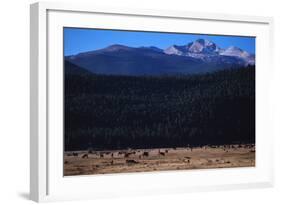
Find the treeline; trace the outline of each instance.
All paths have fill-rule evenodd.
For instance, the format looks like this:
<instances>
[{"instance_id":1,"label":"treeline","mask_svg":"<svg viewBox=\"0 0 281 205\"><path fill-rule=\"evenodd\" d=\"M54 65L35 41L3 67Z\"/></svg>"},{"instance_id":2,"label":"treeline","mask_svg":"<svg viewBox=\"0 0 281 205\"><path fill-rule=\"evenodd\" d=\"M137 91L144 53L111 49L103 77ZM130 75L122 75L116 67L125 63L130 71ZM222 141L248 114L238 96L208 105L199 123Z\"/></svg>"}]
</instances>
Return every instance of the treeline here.
<instances>
[{"instance_id":1,"label":"treeline","mask_svg":"<svg viewBox=\"0 0 281 205\"><path fill-rule=\"evenodd\" d=\"M213 73L199 75L167 76L152 77L146 76L139 77L129 76L110 76L85 73L79 74L65 73L65 96L64 100L65 118L65 150L106 149L145 148L170 147L195 146L211 144L255 143L255 67L248 67L236 69L220 71Z\"/></svg>"}]
</instances>

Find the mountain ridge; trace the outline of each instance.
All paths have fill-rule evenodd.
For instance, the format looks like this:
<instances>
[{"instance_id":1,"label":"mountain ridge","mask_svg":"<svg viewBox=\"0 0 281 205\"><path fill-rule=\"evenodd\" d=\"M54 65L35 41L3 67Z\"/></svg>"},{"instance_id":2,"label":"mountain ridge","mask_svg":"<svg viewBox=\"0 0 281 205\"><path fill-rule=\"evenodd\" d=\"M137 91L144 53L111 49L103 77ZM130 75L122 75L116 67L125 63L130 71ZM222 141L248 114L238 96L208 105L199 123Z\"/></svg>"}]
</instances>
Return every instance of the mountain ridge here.
<instances>
[{"instance_id":1,"label":"mountain ridge","mask_svg":"<svg viewBox=\"0 0 281 205\"><path fill-rule=\"evenodd\" d=\"M255 55L247 52L240 48L233 46L223 49L213 42L205 39L198 39L185 45L173 45L165 49L161 49L157 47L153 46L132 47L119 44L114 44L101 49L75 54L77 55L66 56L64 60L71 62L71 63L94 73L112 74L131 75L146 75L169 74L176 74L181 73L188 74L212 72L212 71L231 68L244 67L255 65Z\"/></svg>"}]
</instances>

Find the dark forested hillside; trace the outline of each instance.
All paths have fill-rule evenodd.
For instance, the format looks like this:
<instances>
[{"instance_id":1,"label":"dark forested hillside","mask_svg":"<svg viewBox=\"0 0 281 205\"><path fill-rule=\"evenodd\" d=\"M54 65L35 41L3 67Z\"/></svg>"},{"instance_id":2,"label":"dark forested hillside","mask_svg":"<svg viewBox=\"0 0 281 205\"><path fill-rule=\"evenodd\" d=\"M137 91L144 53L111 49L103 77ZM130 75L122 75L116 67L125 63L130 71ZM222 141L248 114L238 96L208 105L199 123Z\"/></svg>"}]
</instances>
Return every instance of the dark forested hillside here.
<instances>
[{"instance_id":1,"label":"dark forested hillside","mask_svg":"<svg viewBox=\"0 0 281 205\"><path fill-rule=\"evenodd\" d=\"M65 96L64 100L65 118L65 150L106 149L143 148L172 147L195 146L209 144L255 143L255 67L248 67L236 69L219 71L209 74L174 76L140 76L136 77L132 76L98 75L89 73L65 72Z\"/></svg>"}]
</instances>

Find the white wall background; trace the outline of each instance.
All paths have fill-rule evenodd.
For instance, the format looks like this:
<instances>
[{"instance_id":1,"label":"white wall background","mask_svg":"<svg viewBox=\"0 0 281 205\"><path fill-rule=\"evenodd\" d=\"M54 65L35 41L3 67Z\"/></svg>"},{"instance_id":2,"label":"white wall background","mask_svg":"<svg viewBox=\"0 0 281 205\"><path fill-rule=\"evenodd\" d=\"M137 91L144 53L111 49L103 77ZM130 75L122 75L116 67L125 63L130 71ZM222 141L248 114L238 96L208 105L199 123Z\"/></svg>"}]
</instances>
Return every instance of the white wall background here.
<instances>
[{"instance_id":1,"label":"white wall background","mask_svg":"<svg viewBox=\"0 0 281 205\"><path fill-rule=\"evenodd\" d=\"M0 141L0 204L31 204L32 202L28 200L29 186L29 4L36 1L24 0L2 0L0 8ZM275 174L276 183L274 188L262 189L242 190L183 194L139 197L77 202L66 202L66 204L90 204L94 203L99 204L142 204L146 203L163 204L226 204L230 205L235 204L280 204L281 200L280 193L281 195L281 150L281 131L281 96L281 60L280 48L281 30L281 14L280 10L281 6L278 0L234 0L230 1L224 0L172 0L168 1L160 0L92 0L91 2L101 6L136 8L144 8L170 10L180 10L237 14L252 15L270 16L274 17L275 23L275 45L274 49L275 53L275 62L274 81L275 87L273 92L272 105L276 111L274 116L275 134ZM79 0L82 4L83 0Z\"/></svg>"}]
</instances>

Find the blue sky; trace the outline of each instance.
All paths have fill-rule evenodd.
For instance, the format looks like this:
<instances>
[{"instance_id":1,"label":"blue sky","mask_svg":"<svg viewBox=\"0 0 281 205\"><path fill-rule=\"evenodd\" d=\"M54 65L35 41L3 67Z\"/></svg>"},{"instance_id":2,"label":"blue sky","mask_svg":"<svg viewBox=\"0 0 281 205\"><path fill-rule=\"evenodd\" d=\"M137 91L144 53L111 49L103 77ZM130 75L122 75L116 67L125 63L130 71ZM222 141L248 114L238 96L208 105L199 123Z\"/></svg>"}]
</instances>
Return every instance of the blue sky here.
<instances>
[{"instance_id":1,"label":"blue sky","mask_svg":"<svg viewBox=\"0 0 281 205\"><path fill-rule=\"evenodd\" d=\"M113 44L120 44L133 47L148 46L154 46L158 47L162 49L166 48L172 45L185 45L199 38L206 39L212 41L222 48L226 48L230 46L235 46L240 48L248 52L255 54L255 38L253 37L230 36L191 34L166 33L152 32L127 31L109 30L87 29L73 28L64 28L64 56L73 55L82 52L95 50L103 48Z\"/></svg>"}]
</instances>

